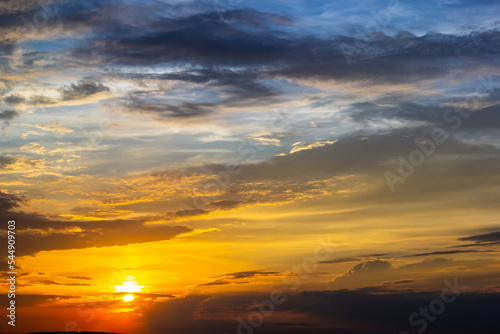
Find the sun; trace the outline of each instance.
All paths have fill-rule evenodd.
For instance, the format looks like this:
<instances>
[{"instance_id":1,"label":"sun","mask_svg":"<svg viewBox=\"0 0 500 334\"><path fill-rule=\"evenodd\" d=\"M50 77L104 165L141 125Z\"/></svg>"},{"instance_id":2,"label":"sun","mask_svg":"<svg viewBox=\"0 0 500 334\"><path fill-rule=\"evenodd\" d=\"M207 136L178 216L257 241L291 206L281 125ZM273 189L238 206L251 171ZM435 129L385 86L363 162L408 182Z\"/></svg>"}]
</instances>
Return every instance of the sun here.
<instances>
[{"instance_id":1,"label":"sun","mask_svg":"<svg viewBox=\"0 0 500 334\"><path fill-rule=\"evenodd\" d=\"M114 287L117 292L126 293L128 293L126 295L122 297L123 300L127 302L134 300L134 296L132 293L138 292L142 290L143 286L142 285L138 285L133 276L130 275L126 277L126 281L121 282L124 284L120 285L115 285Z\"/></svg>"},{"instance_id":2,"label":"sun","mask_svg":"<svg viewBox=\"0 0 500 334\"><path fill-rule=\"evenodd\" d=\"M126 294L128 295L125 295L122 299L127 302L134 300L135 296L134 298L134 295L130 294Z\"/></svg>"}]
</instances>

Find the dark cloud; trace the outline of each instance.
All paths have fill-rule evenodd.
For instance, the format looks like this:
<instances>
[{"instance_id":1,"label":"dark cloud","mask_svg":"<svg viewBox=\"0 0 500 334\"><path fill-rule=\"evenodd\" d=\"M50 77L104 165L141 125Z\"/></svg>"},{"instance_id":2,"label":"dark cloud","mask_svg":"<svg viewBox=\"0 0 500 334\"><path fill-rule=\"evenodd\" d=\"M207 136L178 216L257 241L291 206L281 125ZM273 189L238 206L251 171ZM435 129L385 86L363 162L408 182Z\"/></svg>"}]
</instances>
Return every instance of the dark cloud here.
<instances>
[{"instance_id":1,"label":"dark cloud","mask_svg":"<svg viewBox=\"0 0 500 334\"><path fill-rule=\"evenodd\" d=\"M450 251L439 251L424 253L402 256L405 257L419 257L435 255L451 255L455 254L474 253L485 253L494 252L491 250L452 250Z\"/></svg>"},{"instance_id":2,"label":"dark cloud","mask_svg":"<svg viewBox=\"0 0 500 334\"><path fill-rule=\"evenodd\" d=\"M247 64L261 64L278 61L286 53L292 55L292 46L285 40L271 34L262 35L262 28L257 34L236 25L251 21L264 21L269 18L269 14L250 10L236 10L223 13L227 20L221 20L217 12L197 14L188 17L172 18L165 18L160 21L150 21L148 25L143 26L144 30L131 29L123 26L121 22L116 22L114 29L115 35L111 30L106 39L96 39L94 46L86 50L76 50L82 54L96 53L106 58L111 62L132 65L169 62L194 63L207 65L216 64L234 65ZM132 49L136 50L133 54L128 51ZM294 50L300 52L300 47ZM299 42L294 46L300 46Z\"/></svg>"},{"instance_id":3,"label":"dark cloud","mask_svg":"<svg viewBox=\"0 0 500 334\"><path fill-rule=\"evenodd\" d=\"M66 295L47 294L42 295L30 294L16 294L16 304L22 305L25 307L35 307L40 305L51 301L57 299L65 300L69 299L76 298L76 296ZM0 297L0 301L8 303L8 298L7 294L2 294Z\"/></svg>"},{"instance_id":4,"label":"dark cloud","mask_svg":"<svg viewBox=\"0 0 500 334\"><path fill-rule=\"evenodd\" d=\"M0 41L0 56L6 56L10 55L14 52L15 48L15 44L4 41Z\"/></svg>"},{"instance_id":5,"label":"dark cloud","mask_svg":"<svg viewBox=\"0 0 500 334\"><path fill-rule=\"evenodd\" d=\"M364 255L356 257L351 257L337 258L330 260L325 261L321 261L318 263L331 264L336 263L355 262L363 261L367 258L374 258L382 257L387 255L389 254L383 253L379 254L372 254Z\"/></svg>"},{"instance_id":6,"label":"dark cloud","mask_svg":"<svg viewBox=\"0 0 500 334\"><path fill-rule=\"evenodd\" d=\"M423 122L455 131L498 130L496 124L500 124L500 103L496 104L476 110L465 108L456 108L444 105L424 105L411 102L403 102L393 106L379 105L369 102L354 104L350 106L351 111L350 116L357 122L367 123L376 120L397 119L402 120ZM485 90L488 88L481 88Z\"/></svg>"},{"instance_id":7,"label":"dark cloud","mask_svg":"<svg viewBox=\"0 0 500 334\"><path fill-rule=\"evenodd\" d=\"M217 276L212 278L220 278L216 280L208 283L196 285L200 287L209 286L225 285L234 284L243 284L250 283L249 279L260 278L258 277L279 276L283 274L279 272L264 271L258 270L256 271L248 271L238 272Z\"/></svg>"},{"instance_id":8,"label":"dark cloud","mask_svg":"<svg viewBox=\"0 0 500 334\"><path fill-rule=\"evenodd\" d=\"M7 96L6 96L3 98L4 102L8 103L9 104L17 104L25 102L26 99L22 96L19 94L12 94Z\"/></svg>"},{"instance_id":9,"label":"dark cloud","mask_svg":"<svg viewBox=\"0 0 500 334\"><path fill-rule=\"evenodd\" d=\"M82 280L92 280L92 278L84 276L72 276L68 277L65 277L69 279Z\"/></svg>"},{"instance_id":10,"label":"dark cloud","mask_svg":"<svg viewBox=\"0 0 500 334\"><path fill-rule=\"evenodd\" d=\"M192 231L191 228L184 226L146 226L142 220L117 220L115 221L89 222L67 222L49 221L48 224L39 224L42 226L31 225L31 229L40 229L42 233L26 233L18 242L19 247L18 256L33 255L40 251L74 249L80 249L94 247L122 246L137 243L142 243L166 240L170 239L180 234ZM18 231L23 229L29 222L18 219L13 215L14 219L19 222L17 227ZM57 231L51 232L48 230L49 226Z\"/></svg>"},{"instance_id":11,"label":"dark cloud","mask_svg":"<svg viewBox=\"0 0 500 334\"><path fill-rule=\"evenodd\" d=\"M207 214L213 210L198 209L196 208L192 209L189 209L179 210L165 214L167 218L172 218L187 217L200 215Z\"/></svg>"},{"instance_id":12,"label":"dark cloud","mask_svg":"<svg viewBox=\"0 0 500 334\"><path fill-rule=\"evenodd\" d=\"M217 68L205 69L190 69L180 70L175 73L161 74L143 74L137 73L115 74L109 75L113 78L121 78L139 80L160 80L174 82L172 88L159 92L137 92L131 93L129 98L118 99L129 112L148 114L158 119L174 117L181 118L187 118L206 115L223 106L236 106L257 105L269 103L283 92L274 84L266 82L255 73L248 70L233 70ZM182 83L204 84L206 89L218 94L217 102L189 102L181 100L172 102L174 98L172 92L183 87Z\"/></svg>"},{"instance_id":13,"label":"dark cloud","mask_svg":"<svg viewBox=\"0 0 500 334\"><path fill-rule=\"evenodd\" d=\"M183 82L199 84L205 84L208 88L213 87L221 89L231 97L225 101L226 105L230 103L235 104L244 100L260 98L267 98L279 94L279 90L269 85L259 78L258 74L251 70L245 70L227 69L214 67L210 68L192 69L188 68L174 73L160 74L147 74L137 73L115 74L111 75L114 77L129 79L167 80L177 82Z\"/></svg>"},{"instance_id":14,"label":"dark cloud","mask_svg":"<svg viewBox=\"0 0 500 334\"><path fill-rule=\"evenodd\" d=\"M188 209L179 210L167 212L164 218L169 220L173 219L194 217L197 216L204 215L208 214L217 210L230 210L238 207L241 202L237 201L218 200L214 202L210 203L202 208L193 208L189 207ZM192 198L186 198L186 201L192 201Z\"/></svg>"},{"instance_id":15,"label":"dark cloud","mask_svg":"<svg viewBox=\"0 0 500 334\"><path fill-rule=\"evenodd\" d=\"M273 316L265 317L259 328L249 328L264 334L272 334L284 332L295 334L324 334L328 333L351 334L374 334L397 333L404 331L414 332L421 327L411 326L408 321L410 316L436 299L442 298L440 292L404 293L400 292L370 293L359 291L342 290L294 293L286 293L284 302L280 305L274 305ZM190 295L183 298L168 301L151 309L145 316L151 333L156 333L186 331L198 333L237 333L241 322L235 319L239 317L245 321L253 311L259 312L255 305L269 299L269 294L255 292L230 295L220 294L216 296L198 295ZM432 322L428 322L426 333L437 334L474 334L479 332L487 334L497 333L500 328L494 310L500 306L500 297L498 293L471 293L463 292L453 303L445 305L445 311ZM228 319L227 313L232 314L232 320Z\"/></svg>"},{"instance_id":16,"label":"dark cloud","mask_svg":"<svg viewBox=\"0 0 500 334\"><path fill-rule=\"evenodd\" d=\"M0 112L0 120L7 121L9 121L19 116L19 114L17 111L13 110L3 110L1 111Z\"/></svg>"},{"instance_id":17,"label":"dark cloud","mask_svg":"<svg viewBox=\"0 0 500 334\"><path fill-rule=\"evenodd\" d=\"M54 285L73 286L90 286L93 284L85 283L64 283L52 280L32 280L28 281L32 284L45 285Z\"/></svg>"},{"instance_id":18,"label":"dark cloud","mask_svg":"<svg viewBox=\"0 0 500 334\"><path fill-rule=\"evenodd\" d=\"M99 15L98 10L106 8L105 4L109 4L113 1L103 0L93 0L80 3L73 1L54 1L41 4L41 3L31 0L23 0L17 1L7 0L0 3L0 31L4 32L7 39L3 42L19 42L32 39L45 38L43 32L53 31L61 26L67 31L75 31L82 28L95 26L99 21L99 16L103 22L104 18ZM115 6L120 5L120 2L115 2Z\"/></svg>"},{"instance_id":19,"label":"dark cloud","mask_svg":"<svg viewBox=\"0 0 500 334\"><path fill-rule=\"evenodd\" d=\"M193 321L193 316L195 312L201 308L201 303L212 297L208 295L189 295L184 298L176 299L169 302L158 304L149 312L145 315L145 319L151 333L165 333L167 330L175 333L186 332L184 331L202 333L201 331L205 331L207 333L213 333L218 331L217 327L226 325L224 322L220 323L216 321L215 322L209 321ZM212 327L217 326L216 329Z\"/></svg>"},{"instance_id":20,"label":"dark cloud","mask_svg":"<svg viewBox=\"0 0 500 334\"><path fill-rule=\"evenodd\" d=\"M126 105L134 112L148 114L158 118L173 117L186 118L205 115L211 112L214 104L204 103L195 103L181 102L180 105L176 106L164 103L149 103L145 101L135 100L133 102Z\"/></svg>"},{"instance_id":21,"label":"dark cloud","mask_svg":"<svg viewBox=\"0 0 500 334\"><path fill-rule=\"evenodd\" d=\"M4 95L8 93L12 90L12 83L8 80L1 78L0 79L0 95Z\"/></svg>"},{"instance_id":22,"label":"dark cloud","mask_svg":"<svg viewBox=\"0 0 500 334\"><path fill-rule=\"evenodd\" d=\"M470 286L477 287L478 282L482 282L493 279L499 273L495 270L489 273L482 273L475 270L487 265L497 266L498 261L491 259L453 260L453 259L430 257L421 261L398 266L393 266L387 261L367 261L357 264L345 273L336 277L327 284L334 290L349 289L362 289L366 292L386 292L390 290L394 291L401 288L407 291L415 291L414 287L419 284L413 284L401 287L396 282L405 282L409 280L414 281L418 280L420 284L434 289L442 285L443 280L448 279L447 275L455 269L460 267L461 276L462 280L467 280ZM423 271L427 273L424 278L422 276Z\"/></svg>"},{"instance_id":23,"label":"dark cloud","mask_svg":"<svg viewBox=\"0 0 500 334\"><path fill-rule=\"evenodd\" d=\"M192 217L201 214L205 214L214 210L210 203L230 198L243 204L273 203L293 200L301 195L319 189L310 181L324 181L332 178L353 175L357 175L370 181L371 187L347 196L337 196L334 202L339 206L346 205L354 207L388 204L393 205L392 213L397 214L398 206L418 202L424 204L431 210L437 209L437 202L440 209L457 206L493 210L497 207L494 195L486 198L469 195L479 191L497 192L489 187L499 182L498 167L500 160L500 150L493 145L467 142L456 138L448 132L448 139L442 144L437 146L421 165L415 167L414 172L402 182L397 184L395 192L391 192L383 173L390 172L398 175L401 163L399 158L408 160L411 153L422 149L416 144L433 139L434 126L422 126L383 131L373 134L357 134L342 138L336 142L286 155L273 157L266 161L252 164L244 162L253 160L258 150L253 146L241 145L233 161L244 161L239 167L240 172L231 177L229 186L219 186L214 182L196 185L200 190L212 185L220 192L216 195L197 198L185 197L183 210L169 212L168 216L173 218L183 216ZM187 173L201 173L208 177L214 176L219 182L224 182L225 178L220 176L225 174L229 166L219 165L209 165L203 170L194 168ZM370 215L387 215L384 211L358 209L349 213L335 215L340 218ZM206 203L206 205L195 205L195 203Z\"/></svg>"},{"instance_id":24,"label":"dark cloud","mask_svg":"<svg viewBox=\"0 0 500 334\"><path fill-rule=\"evenodd\" d=\"M3 121L4 127L5 128L9 126L12 120L18 117L19 117L20 114L15 110L11 109L7 109L5 110L0 110L0 121Z\"/></svg>"},{"instance_id":25,"label":"dark cloud","mask_svg":"<svg viewBox=\"0 0 500 334\"><path fill-rule=\"evenodd\" d=\"M202 287L213 286L217 286L233 284L245 284L250 282L232 282L227 280L219 279L221 280L216 280L212 282L207 283L199 284L196 286Z\"/></svg>"},{"instance_id":26,"label":"dark cloud","mask_svg":"<svg viewBox=\"0 0 500 334\"><path fill-rule=\"evenodd\" d=\"M258 270L256 271L246 271L231 273L223 275L217 276L215 277L224 277L232 279L236 279L249 278L259 276L268 276L272 275L281 274L278 272L274 272Z\"/></svg>"},{"instance_id":27,"label":"dark cloud","mask_svg":"<svg viewBox=\"0 0 500 334\"><path fill-rule=\"evenodd\" d=\"M319 41L320 47L314 50L314 54L309 54L306 58L315 60L311 62L305 62L299 66L295 64L275 72L282 75L301 78L332 78L342 80L374 80L394 83L413 82L428 78L438 78L448 73L453 66L436 60L454 59L476 55L475 61L481 62L481 56L485 56L483 62L488 62L489 55L499 53L499 48L490 46L487 41L494 41L498 39L499 34L496 30L463 36L458 36L435 33L431 33L418 37L402 33L392 37L380 33L372 35L373 39L367 41L348 37L338 36L334 38L325 45L324 41ZM348 55L356 60L349 66L342 66L347 62L343 53L338 51L343 48ZM358 47L365 44L369 47Z\"/></svg>"},{"instance_id":28,"label":"dark cloud","mask_svg":"<svg viewBox=\"0 0 500 334\"><path fill-rule=\"evenodd\" d=\"M6 157L0 156L0 168L4 168L4 167L12 164L17 160L15 159L10 157Z\"/></svg>"},{"instance_id":29,"label":"dark cloud","mask_svg":"<svg viewBox=\"0 0 500 334\"><path fill-rule=\"evenodd\" d=\"M157 226L144 224L148 219L83 222L79 221L62 221L52 220L39 214L20 212L13 211L20 206L23 199L17 196L4 193L0 193L0 219L4 221L15 220L17 233L22 235L22 238L18 238L16 252L17 256L33 255L41 251L72 249L80 249L92 247L107 247L166 240L170 239L180 234L192 231L188 226ZM5 230L7 225L3 225L1 229ZM5 235L0 238L5 238Z\"/></svg>"},{"instance_id":30,"label":"dark cloud","mask_svg":"<svg viewBox=\"0 0 500 334\"><path fill-rule=\"evenodd\" d=\"M256 11L251 9L214 11L214 7L204 3L177 5L154 2L148 5L134 3L99 1L91 1L84 4L63 4L57 19L67 31L78 30L83 27L91 31L86 37L86 46L73 49L74 62L89 61L93 63L142 67L168 63L179 67L175 73L159 74L134 73L133 68L129 74L115 73L109 75L168 80L203 84L221 90L228 98L218 104L240 105L249 99L256 100L273 97L281 93L280 89L269 84L269 79L282 78L353 80L367 82L415 82L423 79L440 77L456 67L454 62L445 60L468 58L468 63L461 68L471 69L480 64L488 64L499 51L497 46L498 31L485 31L463 36L432 33L418 37L407 32L402 32L393 36L387 36L380 33L369 35L369 41L338 35L321 38L290 30L291 19L274 14ZM209 103L198 103L190 102L168 103L146 100L129 101L130 109L137 112L150 113L159 117L189 117L209 114L215 107ZM79 99L109 89L94 82L80 82L63 91L63 100ZM356 62L346 67L345 45L355 48ZM485 111L477 126L494 124L485 119L496 119L498 113ZM9 15L4 21L6 27L15 24ZM368 43L369 47L356 47ZM475 126L472 120L469 126Z\"/></svg>"},{"instance_id":31,"label":"dark cloud","mask_svg":"<svg viewBox=\"0 0 500 334\"><path fill-rule=\"evenodd\" d=\"M84 3L62 3L57 14L47 22L47 28L61 24L65 31L88 31L85 46L73 49L73 56L80 60L119 65L146 66L169 63L184 66L178 73L166 74L173 80L207 82L212 81L218 85L240 89L243 96L258 97L276 94L274 90L266 86L261 80L275 77L373 81L380 82L413 82L429 78L438 78L457 66L457 60L463 69L474 69L479 64L489 64L500 51L498 46L499 32L494 30L477 32L466 35L453 35L434 33L419 36L403 31L390 37L379 32L368 35L363 39L342 35L320 37L297 30L291 29L292 19L282 16L250 9L216 9L212 3L196 2L170 4L155 2L146 4L117 1L89 1ZM32 17L40 9L35 6L23 6L0 15L1 27L13 29L23 25L19 17ZM85 92L68 93L65 99L74 99L94 91L96 87L79 88ZM346 66L346 53L357 60ZM193 75L193 68L197 68L198 73ZM231 71L227 68L240 68Z\"/></svg>"},{"instance_id":32,"label":"dark cloud","mask_svg":"<svg viewBox=\"0 0 500 334\"><path fill-rule=\"evenodd\" d=\"M395 285L406 284L415 282L415 280L409 279L404 279L400 280L391 282L384 282L381 284L386 285Z\"/></svg>"},{"instance_id":33,"label":"dark cloud","mask_svg":"<svg viewBox=\"0 0 500 334\"><path fill-rule=\"evenodd\" d=\"M89 96L105 91L109 91L109 88L105 86L101 83L98 83L90 81L82 81L77 84L73 84L67 89L62 90L62 100L66 101L83 99Z\"/></svg>"},{"instance_id":34,"label":"dark cloud","mask_svg":"<svg viewBox=\"0 0 500 334\"><path fill-rule=\"evenodd\" d=\"M480 243L464 244L460 245L450 246L450 248L463 248L478 247L482 247L491 246L495 247L496 245L500 245L500 241L496 241L494 242L486 242Z\"/></svg>"},{"instance_id":35,"label":"dark cloud","mask_svg":"<svg viewBox=\"0 0 500 334\"><path fill-rule=\"evenodd\" d=\"M465 241L473 241L479 244L483 243L487 243L500 241L500 232L492 232L490 233L482 234L466 237L461 238L458 240Z\"/></svg>"},{"instance_id":36,"label":"dark cloud","mask_svg":"<svg viewBox=\"0 0 500 334\"><path fill-rule=\"evenodd\" d=\"M394 106L386 106L388 105L381 106L371 102L364 102L362 103L356 103L350 106L350 116L356 121L369 121L375 119L386 119L397 118L409 120L435 122L441 122L443 113L446 109L440 106L430 105L426 106L410 102L404 103L404 102Z\"/></svg>"},{"instance_id":37,"label":"dark cloud","mask_svg":"<svg viewBox=\"0 0 500 334\"><path fill-rule=\"evenodd\" d=\"M419 148L414 141L432 138L432 128L415 128L411 129L402 129L366 136L356 136L345 138L333 144L313 149L300 151L291 155L275 157L264 163L243 166L243 171L237 178L244 180L277 180L296 179L299 175L301 180L311 180L352 173L356 173L380 175L383 180L383 172L394 170L399 164L396 157L401 156L407 159L410 153ZM499 161L500 151L495 147L488 145L469 145L450 136L446 143L436 148L435 153L431 158L418 168L417 172L406 180L401 188L414 187L420 183L420 193L414 193L419 198L426 191L429 181L440 186L432 187L433 191L444 191L464 185L469 182L463 178L463 171L468 170L468 177L475 179L475 186L485 185L495 179L493 166ZM453 163L433 161L435 159L446 157L455 157ZM402 199L412 195L403 188L397 197ZM478 160L456 158L461 156L470 158L475 156ZM461 180L461 184L451 184L452 180ZM398 200L395 196L391 196L391 201ZM381 190L381 195L386 191Z\"/></svg>"},{"instance_id":38,"label":"dark cloud","mask_svg":"<svg viewBox=\"0 0 500 334\"><path fill-rule=\"evenodd\" d=\"M318 326L318 324L310 323L276 323L277 326L292 327L311 327Z\"/></svg>"},{"instance_id":39,"label":"dark cloud","mask_svg":"<svg viewBox=\"0 0 500 334\"><path fill-rule=\"evenodd\" d=\"M53 98L45 96L39 95L34 95L36 96L32 96L28 101L29 104L34 105L49 105L57 103L57 100Z\"/></svg>"},{"instance_id":40,"label":"dark cloud","mask_svg":"<svg viewBox=\"0 0 500 334\"><path fill-rule=\"evenodd\" d=\"M1 271L0 274L0 278L3 280L7 280L5 279L10 278L11 274L10 274L6 271ZM24 277L29 275L29 273L25 272L21 272L23 273L18 273L18 277ZM22 270L21 269L20 267L16 265L16 269L18 270Z\"/></svg>"},{"instance_id":41,"label":"dark cloud","mask_svg":"<svg viewBox=\"0 0 500 334\"><path fill-rule=\"evenodd\" d=\"M366 136L360 135L344 138L335 143L313 149L300 151L291 155L275 157L268 162L245 166L241 178L258 180L267 178L282 179L290 179L292 175L302 175L303 179L318 177L323 177L327 175L341 175L345 173L362 172L367 172L375 170L381 170L381 166L387 165L387 160L396 158L400 155L407 157L413 150L418 149L414 140L432 138L432 128L424 127L417 128L406 128L388 131ZM487 161L489 157L500 155L500 151L493 146L487 145L470 145L449 136L445 144L436 149L435 156L445 156L449 155L468 156L472 155L483 156ZM463 161L459 160L454 162L457 165L470 163L467 160ZM426 169L424 164L420 169Z\"/></svg>"},{"instance_id":42,"label":"dark cloud","mask_svg":"<svg viewBox=\"0 0 500 334\"><path fill-rule=\"evenodd\" d=\"M435 60L475 56L474 62L487 62L500 51L497 45L498 31L490 31L461 36L432 33L419 37L406 33L401 33L393 37L380 34L374 35L367 41L345 36L332 36L328 38L319 38L315 36L302 36L282 31L280 27L285 20L274 20L273 25L261 24L252 29L247 29L245 24L250 21L268 22L270 14L251 10L233 10L222 13L227 20L221 20L217 12L198 14L185 17L149 21L141 28L132 30L121 22L116 22L105 38L95 39L89 48L75 50L75 55L82 57L99 58L108 63L140 66L153 63L196 64L211 69L221 66L240 66L251 70L262 78L277 77L352 80L374 80L393 83L415 81L427 78L435 78L445 74L454 66ZM345 46L355 49L356 62L346 67ZM356 47L368 43L369 47Z\"/></svg>"},{"instance_id":43,"label":"dark cloud","mask_svg":"<svg viewBox=\"0 0 500 334\"><path fill-rule=\"evenodd\" d=\"M24 200L24 199L15 195L10 194L2 192L0 192L0 214L5 214L9 212L13 209L19 207L20 205ZM1 159L7 159L5 158L1 157L3 158Z\"/></svg>"},{"instance_id":44,"label":"dark cloud","mask_svg":"<svg viewBox=\"0 0 500 334\"><path fill-rule=\"evenodd\" d=\"M239 206L241 203L240 201L228 200L219 200L211 203L208 205L219 209L226 210L228 210L233 209Z\"/></svg>"},{"instance_id":45,"label":"dark cloud","mask_svg":"<svg viewBox=\"0 0 500 334\"><path fill-rule=\"evenodd\" d=\"M336 278L328 284L332 287L336 287L337 285L341 285L352 280L357 280L362 278L367 275L371 275L376 272L389 270L393 267L389 262L380 260L376 260L372 261L367 261L363 263L358 264L355 266L348 272L343 275Z\"/></svg>"},{"instance_id":46,"label":"dark cloud","mask_svg":"<svg viewBox=\"0 0 500 334\"><path fill-rule=\"evenodd\" d=\"M491 232L489 233L476 235L467 237L463 237L458 239L460 241L464 241L473 242L473 243L450 246L449 248L463 248L465 249L448 250L431 252L404 256L405 257L414 257L434 255L451 255L456 254L479 253L495 253L499 251L495 247L500 244L500 232ZM470 249L475 248L477 249Z\"/></svg>"}]
</instances>

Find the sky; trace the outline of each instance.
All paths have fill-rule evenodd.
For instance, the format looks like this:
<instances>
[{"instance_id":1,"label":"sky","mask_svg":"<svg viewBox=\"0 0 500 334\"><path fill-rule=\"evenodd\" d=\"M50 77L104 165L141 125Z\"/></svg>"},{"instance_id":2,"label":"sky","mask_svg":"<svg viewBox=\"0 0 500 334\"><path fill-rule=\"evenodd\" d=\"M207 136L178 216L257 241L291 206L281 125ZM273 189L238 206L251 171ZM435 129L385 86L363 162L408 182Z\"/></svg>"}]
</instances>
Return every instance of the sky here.
<instances>
[{"instance_id":1,"label":"sky","mask_svg":"<svg viewBox=\"0 0 500 334\"><path fill-rule=\"evenodd\" d=\"M135 334L178 333L294 333L378 334L383 333L499 333L496 310L500 307L500 234L498 198L500 194L500 4L489 0L390 0L384 1L262 0L88 0L7 0L0 2L0 234L2 289L8 290L7 220L16 220L16 327L6 322L7 295L2 295L3 318L0 332L71 331L102 331Z\"/></svg>"}]
</instances>

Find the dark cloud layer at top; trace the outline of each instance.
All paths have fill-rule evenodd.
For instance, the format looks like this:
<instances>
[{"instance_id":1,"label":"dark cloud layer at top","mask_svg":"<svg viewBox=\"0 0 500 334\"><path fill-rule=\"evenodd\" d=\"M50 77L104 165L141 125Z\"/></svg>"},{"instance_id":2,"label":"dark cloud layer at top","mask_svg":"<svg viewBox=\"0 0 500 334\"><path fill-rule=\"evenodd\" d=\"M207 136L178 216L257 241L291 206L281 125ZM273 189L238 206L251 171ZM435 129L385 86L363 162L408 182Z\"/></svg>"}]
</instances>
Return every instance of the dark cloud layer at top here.
<instances>
[{"instance_id":1,"label":"dark cloud layer at top","mask_svg":"<svg viewBox=\"0 0 500 334\"><path fill-rule=\"evenodd\" d=\"M310 32L306 33L290 28L293 20L289 18L252 9L224 9L218 13L212 4L201 2L181 4L169 4L153 1L147 4L112 1L89 1L84 3L72 2L61 4L54 18L47 22L47 27L57 26L60 22L65 31L86 31L81 43L71 51L76 59L66 59L80 65L82 60L101 66L114 65L118 68L123 65L139 67L164 64L179 65L183 67L175 73L166 74L171 80L196 81L241 89L243 96L261 97L274 95L278 92L263 85L259 80L279 77L309 79L326 79L401 83L439 77L458 67L464 70L475 69L482 65L491 64L500 51L499 32L494 30L477 32L465 35L451 35L432 33L419 36L403 31L393 36L387 36L380 32L368 35L363 39L343 35L317 36ZM38 9L33 3L24 3L21 7L10 3L4 7L13 9L2 12L2 27L7 30L22 27L19 17L32 17ZM101 85L83 83L73 86L63 92L63 100L73 100L105 90ZM345 54L356 57L356 61L347 66ZM202 114L198 109L194 112L187 110L188 114ZM172 105L166 105L159 107L172 109ZM193 75L194 68L199 74Z\"/></svg>"},{"instance_id":2,"label":"dark cloud layer at top","mask_svg":"<svg viewBox=\"0 0 500 334\"><path fill-rule=\"evenodd\" d=\"M215 11L213 5L200 2L181 4L167 4L155 1L145 4L116 1L90 1L85 3L73 2L61 4L55 19L47 22L47 28L60 22L66 31L86 32L76 47L61 54L73 67L86 63L105 68L107 75L135 79L171 80L190 83L204 83L208 89L220 89L230 97L217 103L225 105L241 105L248 99L272 98L282 93L280 89L264 82L269 79L312 79L385 83L412 83L431 78L439 78L459 68L464 72L492 64L500 51L500 33L494 30L477 32L465 35L430 33L420 36L403 31L393 36L387 36L380 32L368 35L364 39L336 34L321 37L310 32L305 33L292 27L293 19L252 9L224 9L222 13ZM144 99L133 96L126 104L130 111L149 114L160 120L172 117L188 118L210 114L217 106L211 102L199 101L180 101L176 103L157 101L149 95ZM62 100L67 101L83 98L107 90L105 86L92 82L79 82L62 91ZM37 8L29 4L4 13L3 27L7 29L20 26L12 17L23 15L30 17ZM497 105L486 110L475 120L468 122L468 128L483 128L497 121ZM417 105L408 104L406 114L392 115L398 118L434 117L431 110L421 114ZM140 73L144 67L166 65L178 67L176 71L158 74ZM16 95L5 97L14 104L24 102ZM372 117L379 112L365 105L366 112ZM347 65L346 53L355 57L356 61ZM54 101L34 101L30 104L50 104ZM391 117L391 111L386 111L383 116ZM6 7L15 8L12 2ZM128 73L121 71L126 66Z\"/></svg>"},{"instance_id":3,"label":"dark cloud layer at top","mask_svg":"<svg viewBox=\"0 0 500 334\"><path fill-rule=\"evenodd\" d=\"M169 63L181 65L189 72L189 67L196 66L198 70L210 71L210 80L222 82L224 67L239 67L250 71L235 73L229 83L241 88L247 83L245 90L262 94L256 80L248 78L249 72L257 78L283 77L347 80L375 80L383 82L406 82L442 76L459 63L463 69L473 68L480 64L488 64L499 52L499 31L483 31L463 36L434 33L418 36L404 31L392 37L379 33L366 36L366 40L342 35L320 37L289 29L292 19L251 9L225 10L221 13L208 4L199 3L187 4L168 4L157 2L145 4L105 1L91 1L84 3L71 2L62 5L55 19L48 22L48 27L60 22L66 31L90 31L85 38L86 45L75 48L72 52L77 58L107 64L140 66ZM21 27L20 16L32 17L37 7L28 6L3 15L3 28ZM356 62L346 66L346 53L356 58ZM193 80L181 72L176 75L182 80ZM454 63L441 61L445 59L456 59Z\"/></svg>"},{"instance_id":4,"label":"dark cloud layer at top","mask_svg":"<svg viewBox=\"0 0 500 334\"><path fill-rule=\"evenodd\" d=\"M218 66L241 66L252 69L264 77L282 76L298 78L317 78L345 80L358 80L375 79L387 82L407 82L413 80L441 76L454 66L436 60L443 59L459 59L474 56L476 61L482 59L485 63L500 52L498 46L499 32L489 31L463 36L444 35L435 33L419 37L406 33L392 37L379 34L377 38L368 42L345 36L333 36L328 39L311 36L302 37L270 29L252 31L244 28L244 24L238 21L242 15L260 20L267 18L268 14L250 10L244 11L229 11L224 13L231 21L221 21L217 13L206 13L173 19L153 20L142 30L129 30L118 22L114 28L105 38L96 38L92 46L76 50L74 54L86 58L100 58L104 61L116 64L137 65L169 63L186 64L197 64L209 69ZM357 62L347 67L343 48L347 45L352 47L369 42L368 48L358 48Z\"/></svg>"}]
</instances>

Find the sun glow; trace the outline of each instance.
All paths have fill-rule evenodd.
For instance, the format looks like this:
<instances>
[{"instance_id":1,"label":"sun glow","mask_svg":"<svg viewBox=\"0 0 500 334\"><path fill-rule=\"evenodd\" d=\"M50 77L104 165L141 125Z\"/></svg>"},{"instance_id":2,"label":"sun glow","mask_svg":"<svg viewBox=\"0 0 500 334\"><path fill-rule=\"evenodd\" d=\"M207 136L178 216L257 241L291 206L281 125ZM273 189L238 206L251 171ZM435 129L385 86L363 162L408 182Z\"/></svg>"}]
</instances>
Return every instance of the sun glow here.
<instances>
[{"instance_id":1,"label":"sun glow","mask_svg":"<svg viewBox=\"0 0 500 334\"><path fill-rule=\"evenodd\" d=\"M123 300L127 302L134 300L135 296L131 293L135 293L141 291L143 287L142 285L138 285L136 281L135 282L134 277L130 275L126 277L126 281L121 282L124 284L120 285L115 285L114 287L117 292L126 293L128 293L126 295L122 297Z\"/></svg>"},{"instance_id":2,"label":"sun glow","mask_svg":"<svg viewBox=\"0 0 500 334\"><path fill-rule=\"evenodd\" d=\"M143 286L142 285L138 285L133 276L127 276L126 278L127 280L121 283L124 283L121 285L115 285L114 287L117 292L130 293L138 292L142 290Z\"/></svg>"}]
</instances>

